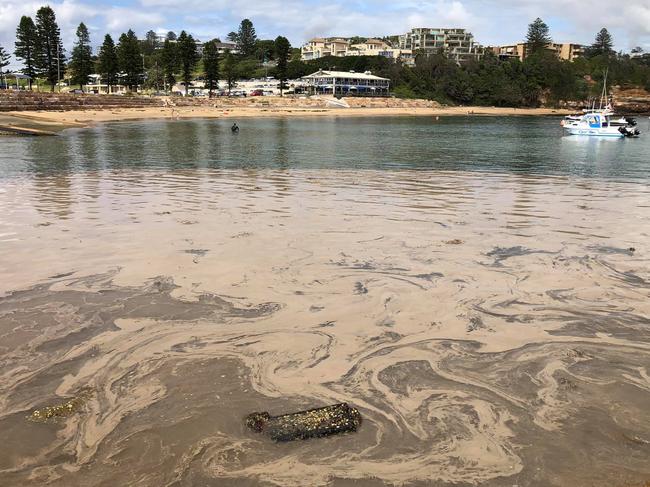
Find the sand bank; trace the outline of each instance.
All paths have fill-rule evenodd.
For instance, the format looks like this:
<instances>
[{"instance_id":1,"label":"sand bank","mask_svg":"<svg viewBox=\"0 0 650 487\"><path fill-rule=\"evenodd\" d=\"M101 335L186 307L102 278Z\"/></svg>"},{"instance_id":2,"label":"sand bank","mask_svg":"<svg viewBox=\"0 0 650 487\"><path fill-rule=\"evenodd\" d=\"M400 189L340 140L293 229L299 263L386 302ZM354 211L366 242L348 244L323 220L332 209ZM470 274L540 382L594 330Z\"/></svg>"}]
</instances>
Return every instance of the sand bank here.
<instances>
[{"instance_id":1,"label":"sand bank","mask_svg":"<svg viewBox=\"0 0 650 487\"><path fill-rule=\"evenodd\" d=\"M434 107L408 106L335 108L305 107L298 105L292 106L259 105L255 106L190 106L134 108L95 110L9 112L6 114L19 120L28 119L32 123L40 122L61 124L67 126L86 126L94 123L146 119L219 118L237 119L252 117L256 118L271 117L379 117L402 116L519 116L523 115L546 116L568 114L568 110L541 108L533 109L485 107Z\"/></svg>"}]
</instances>

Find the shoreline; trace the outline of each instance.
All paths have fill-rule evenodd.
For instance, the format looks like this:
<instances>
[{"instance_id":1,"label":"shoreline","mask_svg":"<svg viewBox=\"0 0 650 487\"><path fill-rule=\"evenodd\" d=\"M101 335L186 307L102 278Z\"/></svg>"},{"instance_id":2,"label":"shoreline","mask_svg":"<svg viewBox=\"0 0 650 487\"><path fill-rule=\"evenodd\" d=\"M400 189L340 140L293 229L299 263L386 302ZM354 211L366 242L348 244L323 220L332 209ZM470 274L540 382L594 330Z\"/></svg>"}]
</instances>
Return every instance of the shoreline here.
<instances>
[{"instance_id":1,"label":"shoreline","mask_svg":"<svg viewBox=\"0 0 650 487\"><path fill-rule=\"evenodd\" d=\"M561 116L572 112L566 109L532 108L468 107L437 107L433 108L411 107L391 107L313 108L291 107L226 107L185 106L181 107L159 107L58 111L13 111L0 114L0 125L30 128L45 128L49 130L63 130L69 128L83 128L106 122L167 119L172 120L201 118L214 119L308 117L393 117L416 116L420 117L467 116Z\"/></svg>"}]
</instances>

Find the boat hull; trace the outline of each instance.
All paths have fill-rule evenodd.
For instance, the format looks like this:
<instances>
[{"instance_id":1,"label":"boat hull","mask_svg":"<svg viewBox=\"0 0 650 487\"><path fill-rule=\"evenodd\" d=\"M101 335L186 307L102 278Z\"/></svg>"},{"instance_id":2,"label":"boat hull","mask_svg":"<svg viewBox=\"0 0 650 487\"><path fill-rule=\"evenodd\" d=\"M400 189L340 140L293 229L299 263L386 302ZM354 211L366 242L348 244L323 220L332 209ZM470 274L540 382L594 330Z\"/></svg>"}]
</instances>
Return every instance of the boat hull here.
<instances>
[{"instance_id":1,"label":"boat hull","mask_svg":"<svg viewBox=\"0 0 650 487\"><path fill-rule=\"evenodd\" d=\"M570 135L585 136L601 137L618 138L623 138L625 135L618 131L618 129L610 130L606 130L602 128L587 128L569 127L565 127L566 132Z\"/></svg>"}]
</instances>

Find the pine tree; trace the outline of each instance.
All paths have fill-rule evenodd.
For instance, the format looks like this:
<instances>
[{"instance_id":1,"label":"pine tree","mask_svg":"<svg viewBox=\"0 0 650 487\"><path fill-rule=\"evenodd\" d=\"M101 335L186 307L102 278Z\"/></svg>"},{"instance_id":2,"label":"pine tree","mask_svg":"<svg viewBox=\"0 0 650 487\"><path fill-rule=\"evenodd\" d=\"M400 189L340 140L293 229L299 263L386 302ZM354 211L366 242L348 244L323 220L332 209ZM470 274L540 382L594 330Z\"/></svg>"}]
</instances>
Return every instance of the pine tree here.
<instances>
[{"instance_id":1,"label":"pine tree","mask_svg":"<svg viewBox=\"0 0 650 487\"><path fill-rule=\"evenodd\" d=\"M589 55L593 57L593 56L602 55L608 56L613 54L613 40L611 35L606 28L602 28L597 34L595 38L595 42L592 44L588 50Z\"/></svg>"},{"instance_id":2,"label":"pine tree","mask_svg":"<svg viewBox=\"0 0 650 487\"><path fill-rule=\"evenodd\" d=\"M22 16L16 31L15 52L15 56L23 61L23 66L22 73L30 77L28 82L30 91L32 88L32 84L37 75L36 68L37 61L36 57L37 37L36 27L31 17L26 16Z\"/></svg>"},{"instance_id":3,"label":"pine tree","mask_svg":"<svg viewBox=\"0 0 650 487\"><path fill-rule=\"evenodd\" d=\"M241 21L236 38L237 46L240 54L245 57L254 56L257 38L253 24L248 18Z\"/></svg>"},{"instance_id":4,"label":"pine tree","mask_svg":"<svg viewBox=\"0 0 650 487\"><path fill-rule=\"evenodd\" d=\"M215 40L205 43L203 50L203 63L205 78L205 85L209 90L209 96L212 97L213 90L218 88L219 72L219 55L217 45Z\"/></svg>"},{"instance_id":5,"label":"pine tree","mask_svg":"<svg viewBox=\"0 0 650 487\"><path fill-rule=\"evenodd\" d=\"M78 84L81 89L90 81L90 75L93 71L92 54L92 50L90 42L90 38L88 30L84 23L80 23L76 32L77 40L72 51L69 67L72 72L71 80L73 84Z\"/></svg>"},{"instance_id":6,"label":"pine tree","mask_svg":"<svg viewBox=\"0 0 650 487\"><path fill-rule=\"evenodd\" d=\"M161 58L162 67L164 75L164 80L169 86L171 90L176 82L175 74L178 70L177 43L168 38L164 41Z\"/></svg>"},{"instance_id":7,"label":"pine tree","mask_svg":"<svg viewBox=\"0 0 650 487\"><path fill-rule=\"evenodd\" d=\"M530 54L543 50L548 44L552 42L549 32L548 26L538 17L533 23L529 24L526 42L528 50Z\"/></svg>"},{"instance_id":8,"label":"pine tree","mask_svg":"<svg viewBox=\"0 0 650 487\"><path fill-rule=\"evenodd\" d=\"M289 54L291 49L290 43L286 37L278 36L275 40L275 51L277 63L277 76L280 82L280 96L283 96L283 88L285 87L285 83L287 79L288 65Z\"/></svg>"},{"instance_id":9,"label":"pine tree","mask_svg":"<svg viewBox=\"0 0 650 487\"><path fill-rule=\"evenodd\" d=\"M124 73L124 81L131 91L136 90L139 83L140 83L143 72L143 61L141 55L140 44L134 32L130 30L126 33L121 35L119 39L119 43L117 47L117 54L120 71Z\"/></svg>"},{"instance_id":10,"label":"pine tree","mask_svg":"<svg viewBox=\"0 0 650 487\"><path fill-rule=\"evenodd\" d=\"M192 73L199 58L196 47L196 43L191 35L189 35L183 30L178 38L178 58L180 62L181 74L182 79L185 84L185 93L187 96L189 85L192 79Z\"/></svg>"},{"instance_id":11,"label":"pine tree","mask_svg":"<svg viewBox=\"0 0 650 487\"><path fill-rule=\"evenodd\" d=\"M176 41L177 39L177 38L176 34L172 31L168 31L168 32L166 35L166 39L172 41Z\"/></svg>"},{"instance_id":12,"label":"pine tree","mask_svg":"<svg viewBox=\"0 0 650 487\"><path fill-rule=\"evenodd\" d=\"M37 48L37 70L38 74L46 78L50 85L52 92L65 70L65 57L60 35L60 30L57 23L54 11L48 6L44 6L39 9L36 14Z\"/></svg>"},{"instance_id":13,"label":"pine tree","mask_svg":"<svg viewBox=\"0 0 650 487\"><path fill-rule=\"evenodd\" d=\"M8 65L9 65L10 56L8 52L6 52L4 48L0 45L0 73L4 70L2 69Z\"/></svg>"},{"instance_id":14,"label":"pine tree","mask_svg":"<svg viewBox=\"0 0 650 487\"><path fill-rule=\"evenodd\" d=\"M227 51L223 65L223 74L227 83L228 89L229 94L232 89L236 84L236 80L237 76L236 71L236 65L234 57L231 52Z\"/></svg>"},{"instance_id":15,"label":"pine tree","mask_svg":"<svg viewBox=\"0 0 650 487\"><path fill-rule=\"evenodd\" d=\"M151 30L146 33L145 38L143 45L143 51L145 55L149 56L153 54L158 46L157 34Z\"/></svg>"},{"instance_id":16,"label":"pine tree","mask_svg":"<svg viewBox=\"0 0 650 487\"><path fill-rule=\"evenodd\" d=\"M100 49L98 57L98 69L99 73L107 84L108 93L111 94L111 87L118 83L119 66L117 52L113 39L109 34L106 34L104 41Z\"/></svg>"}]
</instances>

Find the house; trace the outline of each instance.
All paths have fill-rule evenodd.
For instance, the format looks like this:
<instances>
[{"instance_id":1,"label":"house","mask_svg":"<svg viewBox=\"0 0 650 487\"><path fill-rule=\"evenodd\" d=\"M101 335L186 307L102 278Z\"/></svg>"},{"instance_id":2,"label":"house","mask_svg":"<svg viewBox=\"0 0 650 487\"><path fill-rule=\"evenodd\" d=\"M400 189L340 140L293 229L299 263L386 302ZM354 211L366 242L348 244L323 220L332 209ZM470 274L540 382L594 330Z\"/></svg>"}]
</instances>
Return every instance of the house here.
<instances>
[{"instance_id":1,"label":"house","mask_svg":"<svg viewBox=\"0 0 650 487\"><path fill-rule=\"evenodd\" d=\"M389 96L389 86L390 82L388 79L376 76L368 71L362 73L338 71L328 71L320 70L301 79L306 83L306 89L307 93L312 94L342 96Z\"/></svg>"}]
</instances>

